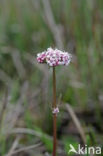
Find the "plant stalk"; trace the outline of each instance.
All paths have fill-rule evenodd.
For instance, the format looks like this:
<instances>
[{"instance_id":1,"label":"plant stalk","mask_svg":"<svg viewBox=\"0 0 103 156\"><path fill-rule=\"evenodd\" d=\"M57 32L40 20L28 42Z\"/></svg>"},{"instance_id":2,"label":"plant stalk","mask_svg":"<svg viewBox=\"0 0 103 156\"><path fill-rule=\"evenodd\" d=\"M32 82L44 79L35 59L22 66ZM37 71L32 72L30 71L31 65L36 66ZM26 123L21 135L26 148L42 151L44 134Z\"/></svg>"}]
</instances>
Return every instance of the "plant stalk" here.
<instances>
[{"instance_id":1,"label":"plant stalk","mask_svg":"<svg viewBox=\"0 0 103 156\"><path fill-rule=\"evenodd\" d=\"M56 152L57 140L57 133L56 130L57 132L56 121L56 114L53 114L53 156L56 156ZM56 78L55 71L55 67L53 67L53 107L52 105L53 109L56 108Z\"/></svg>"}]
</instances>

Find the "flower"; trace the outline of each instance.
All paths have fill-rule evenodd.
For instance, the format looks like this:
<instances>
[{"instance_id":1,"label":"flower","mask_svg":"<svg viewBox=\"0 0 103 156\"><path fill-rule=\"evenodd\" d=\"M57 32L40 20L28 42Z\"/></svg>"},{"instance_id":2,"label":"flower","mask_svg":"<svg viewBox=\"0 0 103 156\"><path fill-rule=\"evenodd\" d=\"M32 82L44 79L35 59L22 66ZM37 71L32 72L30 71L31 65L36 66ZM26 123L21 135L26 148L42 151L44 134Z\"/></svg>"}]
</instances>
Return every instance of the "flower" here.
<instances>
[{"instance_id":1,"label":"flower","mask_svg":"<svg viewBox=\"0 0 103 156\"><path fill-rule=\"evenodd\" d=\"M37 60L39 63L43 63L45 61L46 57L46 52L42 52L42 53L37 54Z\"/></svg>"},{"instance_id":2,"label":"flower","mask_svg":"<svg viewBox=\"0 0 103 156\"><path fill-rule=\"evenodd\" d=\"M41 53L37 54L37 61L40 63L46 63L50 66L67 65L70 63L71 59L71 54L67 53L69 52L64 52L60 50L56 49L48 48L47 51L45 51Z\"/></svg>"},{"instance_id":3,"label":"flower","mask_svg":"<svg viewBox=\"0 0 103 156\"><path fill-rule=\"evenodd\" d=\"M59 113L59 108L57 107L53 109L52 113L55 114Z\"/></svg>"}]
</instances>

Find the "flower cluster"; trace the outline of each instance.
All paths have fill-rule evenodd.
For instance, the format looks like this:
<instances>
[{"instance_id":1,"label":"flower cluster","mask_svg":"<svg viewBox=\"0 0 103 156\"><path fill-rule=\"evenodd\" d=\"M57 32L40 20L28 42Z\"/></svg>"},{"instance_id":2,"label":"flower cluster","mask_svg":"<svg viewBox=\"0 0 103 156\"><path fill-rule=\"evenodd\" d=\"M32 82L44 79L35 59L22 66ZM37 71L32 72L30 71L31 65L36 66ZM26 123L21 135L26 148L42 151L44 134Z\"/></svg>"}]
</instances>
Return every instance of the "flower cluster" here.
<instances>
[{"instance_id":1,"label":"flower cluster","mask_svg":"<svg viewBox=\"0 0 103 156\"><path fill-rule=\"evenodd\" d=\"M71 56L68 52L64 52L60 50L56 49L48 48L47 51L45 51L41 53L37 54L37 61L40 63L46 63L50 66L67 65L69 64L71 60Z\"/></svg>"},{"instance_id":2,"label":"flower cluster","mask_svg":"<svg viewBox=\"0 0 103 156\"><path fill-rule=\"evenodd\" d=\"M57 107L53 109L52 113L57 115L58 112L59 114L59 108Z\"/></svg>"}]
</instances>

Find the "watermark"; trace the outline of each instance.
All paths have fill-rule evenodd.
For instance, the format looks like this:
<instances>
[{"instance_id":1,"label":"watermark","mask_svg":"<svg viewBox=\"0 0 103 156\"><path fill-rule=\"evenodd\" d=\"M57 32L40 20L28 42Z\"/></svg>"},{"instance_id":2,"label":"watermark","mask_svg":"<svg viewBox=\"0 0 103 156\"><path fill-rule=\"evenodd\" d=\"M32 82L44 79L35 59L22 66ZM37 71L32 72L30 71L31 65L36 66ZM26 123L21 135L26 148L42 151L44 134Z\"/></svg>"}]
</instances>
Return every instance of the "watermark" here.
<instances>
[{"instance_id":1,"label":"watermark","mask_svg":"<svg viewBox=\"0 0 103 156\"><path fill-rule=\"evenodd\" d=\"M68 154L73 153L82 155L87 154L101 154L101 147L97 146L99 147L92 147L94 146L89 147L88 145L83 146L82 147L79 143L77 149L75 149L75 147L71 144L70 143L69 148L70 148L68 152Z\"/></svg>"}]
</instances>

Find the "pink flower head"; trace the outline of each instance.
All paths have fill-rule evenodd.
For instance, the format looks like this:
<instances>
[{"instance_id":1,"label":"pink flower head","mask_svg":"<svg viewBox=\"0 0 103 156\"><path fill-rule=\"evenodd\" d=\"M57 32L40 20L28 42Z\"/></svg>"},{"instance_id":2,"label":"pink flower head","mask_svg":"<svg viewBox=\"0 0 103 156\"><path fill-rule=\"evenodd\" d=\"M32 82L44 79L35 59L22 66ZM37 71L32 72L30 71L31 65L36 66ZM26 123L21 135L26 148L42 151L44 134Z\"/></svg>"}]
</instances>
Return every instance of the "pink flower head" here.
<instances>
[{"instance_id":1,"label":"pink flower head","mask_svg":"<svg viewBox=\"0 0 103 156\"><path fill-rule=\"evenodd\" d=\"M53 109L52 113L55 114L59 113L59 108L57 107Z\"/></svg>"},{"instance_id":2,"label":"pink flower head","mask_svg":"<svg viewBox=\"0 0 103 156\"><path fill-rule=\"evenodd\" d=\"M64 52L60 50L56 49L48 48L47 51L37 54L37 61L40 63L46 63L50 66L66 65L68 65L70 63L71 59L71 54L67 53L69 52Z\"/></svg>"}]
</instances>

